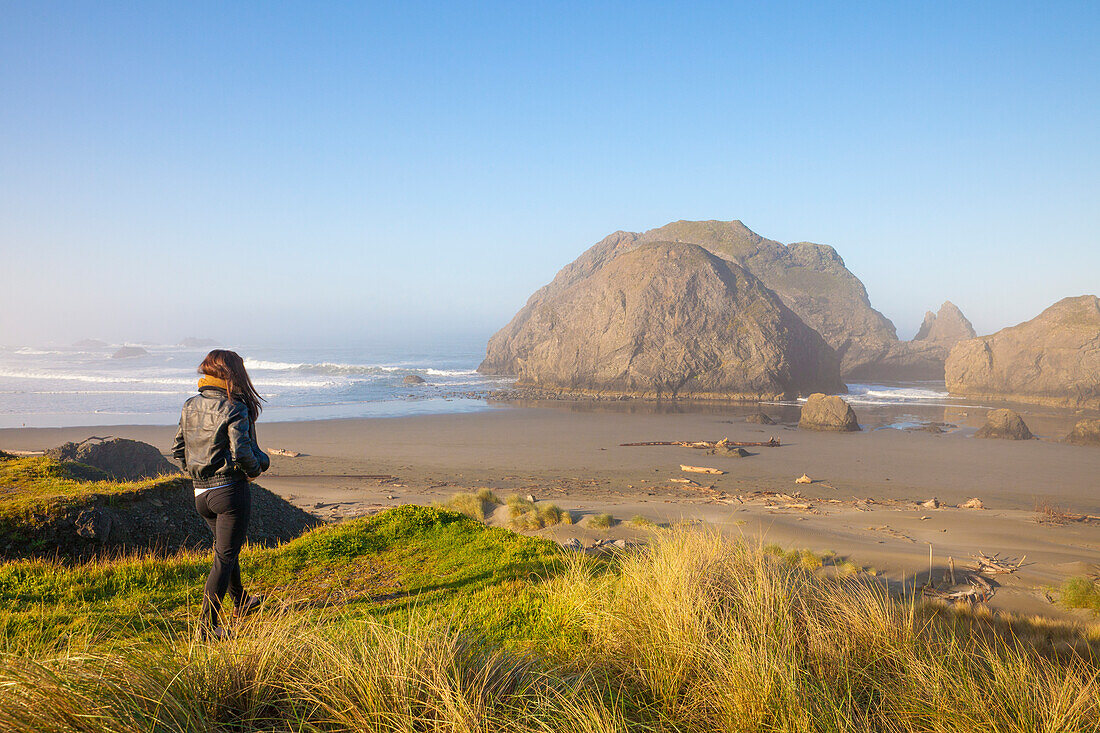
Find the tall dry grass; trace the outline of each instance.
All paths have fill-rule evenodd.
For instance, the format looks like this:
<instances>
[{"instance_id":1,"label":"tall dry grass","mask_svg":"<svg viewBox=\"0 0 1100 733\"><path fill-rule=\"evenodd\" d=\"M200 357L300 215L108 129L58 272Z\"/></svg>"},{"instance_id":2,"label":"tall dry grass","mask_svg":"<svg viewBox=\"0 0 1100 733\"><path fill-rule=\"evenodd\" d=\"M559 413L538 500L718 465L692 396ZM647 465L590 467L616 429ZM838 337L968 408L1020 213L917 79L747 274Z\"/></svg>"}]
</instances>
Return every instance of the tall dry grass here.
<instances>
[{"instance_id":1,"label":"tall dry grass","mask_svg":"<svg viewBox=\"0 0 1100 733\"><path fill-rule=\"evenodd\" d=\"M628 729L621 713L590 675L565 671L536 656L511 653L455 627L414 620L400 629L370 621L340 627L318 626L299 617L287 616L247 625L236 638L210 645L165 638L162 644L141 644L106 652L73 652L42 659L9 656L0 660L0 730L11 733L181 731L201 733L228 730L408 732L445 730L449 733L515 731L612 733Z\"/></svg>"},{"instance_id":2,"label":"tall dry grass","mask_svg":"<svg viewBox=\"0 0 1100 733\"><path fill-rule=\"evenodd\" d=\"M552 584L552 593L568 614L580 616L591 637L582 663L629 680L657 703L660 717L685 730L852 731L1055 731L1100 729L1100 689L1097 665L1083 657L1050 658L1008 633L987 634L949 623L914 601L898 601L879 585L850 580L825 580L804 566L722 538L699 533L677 532L661 535L642 553L622 556L617 573L599 573L578 558Z\"/></svg>"},{"instance_id":3,"label":"tall dry grass","mask_svg":"<svg viewBox=\"0 0 1100 733\"><path fill-rule=\"evenodd\" d=\"M248 621L230 641L207 645L170 637L104 649L92 644L0 654L0 730L105 733L147 731L331 731L488 733L654 731L1047 731L1100 730L1100 689L1097 664L1085 657L1043 655L1005 630L982 634L917 604L890 597L879 585L827 578L767 552L696 532L659 532L649 548L608 561L574 556L561 574L543 582L548 608L563 628L584 629L567 654L518 645L510 651L460 627L413 617L397 626L351 619L321 622L293 613Z\"/></svg>"}]
</instances>

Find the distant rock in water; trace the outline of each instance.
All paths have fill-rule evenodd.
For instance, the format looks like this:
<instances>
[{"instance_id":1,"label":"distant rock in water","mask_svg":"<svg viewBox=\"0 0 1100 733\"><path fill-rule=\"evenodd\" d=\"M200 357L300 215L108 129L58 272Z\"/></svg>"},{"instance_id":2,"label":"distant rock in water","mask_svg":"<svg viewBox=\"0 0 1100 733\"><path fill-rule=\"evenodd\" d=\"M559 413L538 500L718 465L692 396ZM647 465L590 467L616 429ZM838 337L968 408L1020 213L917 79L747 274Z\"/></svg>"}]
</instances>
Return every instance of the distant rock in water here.
<instances>
[{"instance_id":1,"label":"distant rock in water","mask_svg":"<svg viewBox=\"0 0 1100 733\"><path fill-rule=\"evenodd\" d=\"M1100 447L1100 419L1086 419L1078 422L1070 433L1064 440L1064 442L1075 445Z\"/></svg>"},{"instance_id":2,"label":"distant rock in water","mask_svg":"<svg viewBox=\"0 0 1100 733\"><path fill-rule=\"evenodd\" d=\"M656 398L757 399L788 398L815 390L843 391L836 354L820 336L784 304L780 297L744 268L697 245L672 241L638 242L638 235L620 234L608 238L561 271L552 283L536 293L514 319L491 339L479 372L517 376L517 386L559 391L628 395Z\"/></svg>"},{"instance_id":3,"label":"distant rock in water","mask_svg":"<svg viewBox=\"0 0 1100 733\"><path fill-rule=\"evenodd\" d=\"M179 346L186 348L215 348L221 345L219 341L207 338L186 337L180 341Z\"/></svg>"},{"instance_id":4,"label":"distant rock in water","mask_svg":"<svg viewBox=\"0 0 1100 733\"><path fill-rule=\"evenodd\" d=\"M1020 440L1029 440L1034 437L1029 428L1018 413L1009 409L998 409L988 412L986 423L974 434L978 438Z\"/></svg>"},{"instance_id":5,"label":"distant rock in water","mask_svg":"<svg viewBox=\"0 0 1100 733\"><path fill-rule=\"evenodd\" d=\"M116 351L111 358L114 359L121 359L139 357L149 354L143 347L125 346Z\"/></svg>"},{"instance_id":6,"label":"distant rock in water","mask_svg":"<svg viewBox=\"0 0 1100 733\"><path fill-rule=\"evenodd\" d=\"M72 348L83 350L97 350L106 349L109 345L109 344L98 339L83 339L73 343Z\"/></svg>"},{"instance_id":7,"label":"distant rock in water","mask_svg":"<svg viewBox=\"0 0 1100 733\"><path fill-rule=\"evenodd\" d=\"M852 432L861 430L856 417L850 405L839 396L816 393L809 396L802 409L798 428L822 431Z\"/></svg>"},{"instance_id":8,"label":"distant rock in water","mask_svg":"<svg viewBox=\"0 0 1100 733\"><path fill-rule=\"evenodd\" d=\"M409 385L417 385L424 384L426 380L419 376L414 374L409 374L404 376L403 383Z\"/></svg>"},{"instance_id":9,"label":"distant rock in water","mask_svg":"<svg viewBox=\"0 0 1100 733\"><path fill-rule=\"evenodd\" d=\"M877 359L871 360L850 370L847 376L853 379L884 380L940 380L944 378L944 365L952 347L961 340L974 338L976 334L971 323L953 303L946 301L937 313L927 312L921 327L912 341L896 341L888 346Z\"/></svg>"},{"instance_id":10,"label":"distant rock in water","mask_svg":"<svg viewBox=\"0 0 1100 733\"><path fill-rule=\"evenodd\" d=\"M178 473L179 469L167 460L154 446L140 441L118 438L97 439L93 438L80 443L66 443L57 448L46 451L47 456L56 460L76 462L91 466L103 471L113 480L130 481Z\"/></svg>"},{"instance_id":11,"label":"distant rock in water","mask_svg":"<svg viewBox=\"0 0 1100 733\"><path fill-rule=\"evenodd\" d=\"M1100 300L1094 294L1064 299L1049 307L1034 319L999 331L993 335L962 341L953 348L946 362L946 384L951 394L970 398L999 399L1061 407L1100 409Z\"/></svg>"},{"instance_id":12,"label":"distant rock in water","mask_svg":"<svg viewBox=\"0 0 1100 733\"><path fill-rule=\"evenodd\" d=\"M953 345L959 341L976 337L977 335L971 323L963 314L959 308L947 300L940 308L938 313L926 312L923 323L913 341L926 341L947 342Z\"/></svg>"}]
</instances>

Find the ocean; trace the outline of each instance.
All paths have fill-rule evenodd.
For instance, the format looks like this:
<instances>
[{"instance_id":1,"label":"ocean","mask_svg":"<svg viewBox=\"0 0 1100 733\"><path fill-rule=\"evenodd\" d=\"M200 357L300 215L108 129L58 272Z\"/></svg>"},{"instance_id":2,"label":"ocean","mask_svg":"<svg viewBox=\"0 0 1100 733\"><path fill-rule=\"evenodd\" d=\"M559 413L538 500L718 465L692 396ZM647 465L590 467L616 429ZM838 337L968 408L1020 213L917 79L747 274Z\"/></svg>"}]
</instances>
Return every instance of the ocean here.
<instances>
[{"instance_id":1,"label":"ocean","mask_svg":"<svg viewBox=\"0 0 1100 733\"><path fill-rule=\"evenodd\" d=\"M400 416L427 413L465 412L488 409L483 393L511 385L513 380L481 376L475 371L484 354L484 341L412 349L382 348L306 348L238 347L257 389L266 399L264 421L287 421L335 418ZM0 347L0 427L52 427L133 424L175 424L182 402L196 392L197 367L209 349L155 344L131 344L148 352L137 357L112 359L120 344L77 347ZM402 381L409 374L425 379L424 385L407 385Z\"/></svg>"},{"instance_id":2,"label":"ocean","mask_svg":"<svg viewBox=\"0 0 1100 733\"><path fill-rule=\"evenodd\" d=\"M385 417L481 411L493 408L485 398L487 392L512 386L513 379L482 376L475 371L484 354L484 339L450 340L417 347L376 347L290 348L247 346L238 348L258 390L266 399L263 421L296 421L335 418ZM196 391L197 366L209 349L158 344L135 344L147 353L121 360L111 357L122 345L92 344L81 347L0 347L0 428L89 426L135 424L170 425L178 420L180 405ZM933 422L970 424L984 415L986 406L950 397L942 382L849 384L846 398L867 428L912 428ZM797 402L775 404L785 419L797 420ZM408 374L425 379L425 384L409 385L403 381ZM700 409L687 402L668 406L678 411ZM743 413L749 406L730 406L730 414ZM582 409L617 409L612 403L602 407L591 405ZM722 411L721 406L709 405L707 411ZM631 410L651 409L636 403Z\"/></svg>"}]
</instances>

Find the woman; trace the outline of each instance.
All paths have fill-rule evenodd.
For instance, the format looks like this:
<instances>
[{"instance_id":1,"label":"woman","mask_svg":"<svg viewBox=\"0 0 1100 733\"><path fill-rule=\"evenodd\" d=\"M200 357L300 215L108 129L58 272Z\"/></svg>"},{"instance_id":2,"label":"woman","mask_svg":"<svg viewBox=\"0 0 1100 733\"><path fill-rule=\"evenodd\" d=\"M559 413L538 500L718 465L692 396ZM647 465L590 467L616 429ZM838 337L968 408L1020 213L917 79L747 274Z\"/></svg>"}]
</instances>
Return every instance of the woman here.
<instances>
[{"instance_id":1,"label":"woman","mask_svg":"<svg viewBox=\"0 0 1100 733\"><path fill-rule=\"evenodd\" d=\"M250 513L251 497L250 482L269 467L270 459L256 444L255 422L261 411L261 398L253 386L240 356L232 350L214 350L207 355L200 366L199 394L187 400L183 408L172 454L193 480L196 508L214 533L214 561L205 585L199 631L202 637L224 638L228 633L219 622L220 603L228 591L239 617L259 608L261 598L247 596L242 584L238 557L245 539Z\"/></svg>"}]
</instances>

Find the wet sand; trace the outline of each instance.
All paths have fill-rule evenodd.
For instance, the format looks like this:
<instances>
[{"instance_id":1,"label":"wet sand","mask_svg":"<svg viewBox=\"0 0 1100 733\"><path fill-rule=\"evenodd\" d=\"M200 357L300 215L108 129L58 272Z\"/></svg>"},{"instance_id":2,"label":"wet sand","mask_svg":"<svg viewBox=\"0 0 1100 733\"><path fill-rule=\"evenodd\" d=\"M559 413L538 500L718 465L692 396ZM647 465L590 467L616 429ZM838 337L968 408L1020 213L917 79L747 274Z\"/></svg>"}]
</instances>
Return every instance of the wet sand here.
<instances>
[{"instance_id":1,"label":"wet sand","mask_svg":"<svg viewBox=\"0 0 1100 733\"><path fill-rule=\"evenodd\" d=\"M441 501L456 492L484 486L552 501L573 513L579 524L540 531L559 540L634 539L647 533L625 522L638 513L658 523L693 521L761 541L835 552L898 583L921 584L928 574L930 544L937 581L949 556L961 570L979 552L1026 560L1017 573L998 577L994 606L1025 612L1064 614L1049 603L1047 588L1071 576L1095 574L1100 568L1100 522L1052 523L1034 511L1039 504L1075 514L1100 516L1100 450L1037 440L1020 442L975 439L966 427L943 434L882 428L853 434L814 433L783 425L750 425L734 410L709 409L667 414L607 410L504 406L483 413L259 424L261 445L301 452L300 458L275 457L261 484L326 519L355 516L402 503ZM122 426L112 428L0 429L0 449L37 450L93 435L138 438L168 451L174 427ZM689 440L765 441L774 436L783 444L777 448L748 448L750 457L708 456L704 451L678 447L619 447L626 442ZM606 530L586 528L587 515L609 511L620 523ZM681 472L680 464L720 468L725 475L711 476ZM975 496L987 507L979 510L955 507ZM937 510L918 506L934 496L945 506ZM810 485L794 483L804 472L816 481ZM690 478L700 486L670 482L671 478Z\"/></svg>"}]
</instances>

